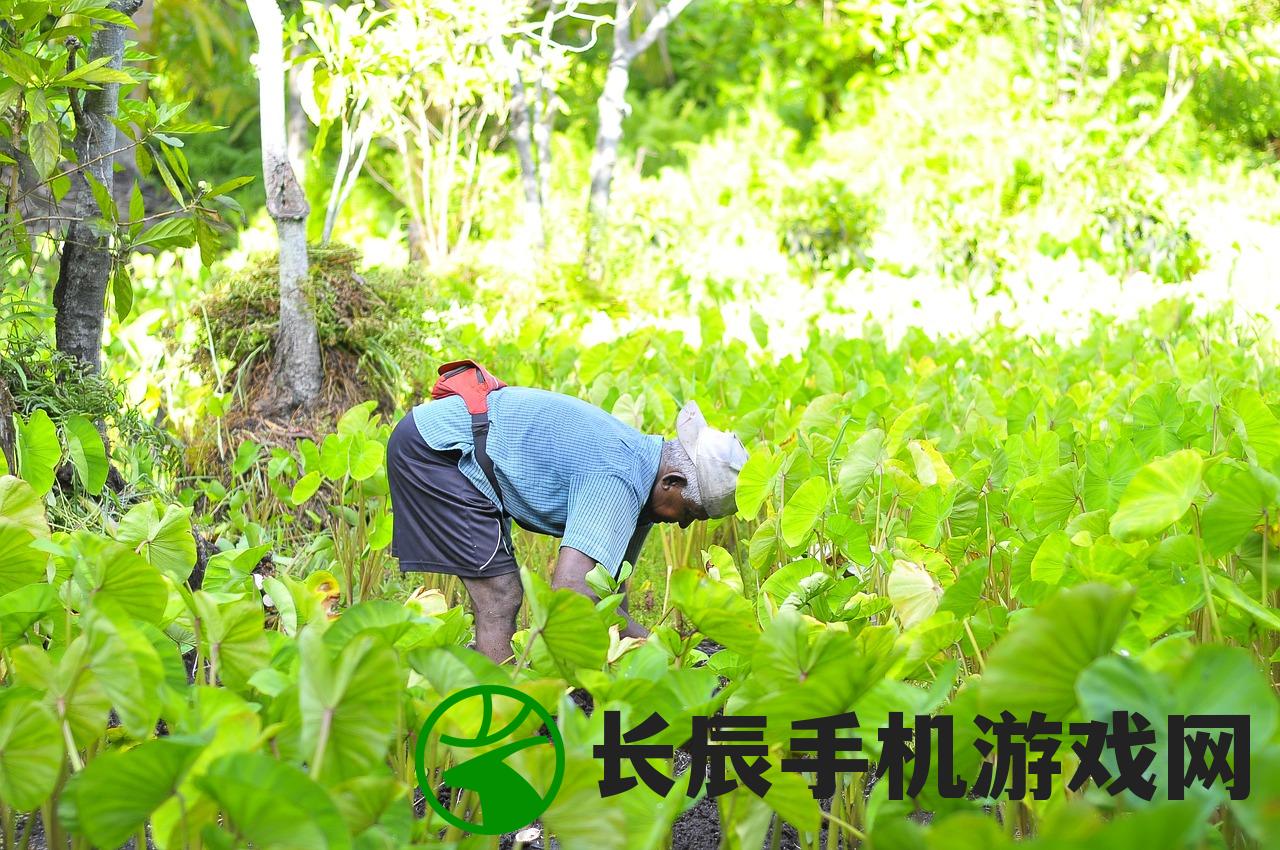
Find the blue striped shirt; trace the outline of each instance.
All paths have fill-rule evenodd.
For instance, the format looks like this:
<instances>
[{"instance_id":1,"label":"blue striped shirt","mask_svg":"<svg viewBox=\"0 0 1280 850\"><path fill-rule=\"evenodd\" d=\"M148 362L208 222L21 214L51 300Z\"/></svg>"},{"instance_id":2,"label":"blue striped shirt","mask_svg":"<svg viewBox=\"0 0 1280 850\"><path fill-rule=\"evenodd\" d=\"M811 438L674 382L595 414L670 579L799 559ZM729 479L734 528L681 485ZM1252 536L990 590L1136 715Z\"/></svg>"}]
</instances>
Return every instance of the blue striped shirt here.
<instances>
[{"instance_id":1,"label":"blue striped shirt","mask_svg":"<svg viewBox=\"0 0 1280 850\"><path fill-rule=\"evenodd\" d=\"M486 450L492 460L508 513L524 528L562 538L561 544L582 551L616 576L623 559L634 564L650 526L639 522L639 515L649 497L657 475L663 440L662 436L645 435L593 405L570 396L526 387L509 387L488 395L490 424ZM412 412L419 432L432 449L461 451L459 470L497 506L498 500L474 455L471 419L461 398L454 397L418 404Z\"/></svg>"}]
</instances>

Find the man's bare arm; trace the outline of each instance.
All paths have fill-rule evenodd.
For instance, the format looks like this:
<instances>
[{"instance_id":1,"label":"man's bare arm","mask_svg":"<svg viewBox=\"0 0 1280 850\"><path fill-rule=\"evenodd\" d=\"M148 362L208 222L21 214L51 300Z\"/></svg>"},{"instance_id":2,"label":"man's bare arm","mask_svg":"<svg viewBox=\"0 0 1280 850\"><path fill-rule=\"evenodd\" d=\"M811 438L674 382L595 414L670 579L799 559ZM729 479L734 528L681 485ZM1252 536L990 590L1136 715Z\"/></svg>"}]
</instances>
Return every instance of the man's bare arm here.
<instances>
[{"instance_id":1,"label":"man's bare arm","mask_svg":"<svg viewBox=\"0 0 1280 850\"><path fill-rule=\"evenodd\" d=\"M598 597L586 582L585 577L597 564L591 557L573 547L561 546L552 585L555 589L568 588L582 594L595 601L600 601ZM621 633L622 637L645 638L650 632L633 620L624 607L622 611L628 623ZM626 598L626 590L624 586L624 606Z\"/></svg>"}]
</instances>

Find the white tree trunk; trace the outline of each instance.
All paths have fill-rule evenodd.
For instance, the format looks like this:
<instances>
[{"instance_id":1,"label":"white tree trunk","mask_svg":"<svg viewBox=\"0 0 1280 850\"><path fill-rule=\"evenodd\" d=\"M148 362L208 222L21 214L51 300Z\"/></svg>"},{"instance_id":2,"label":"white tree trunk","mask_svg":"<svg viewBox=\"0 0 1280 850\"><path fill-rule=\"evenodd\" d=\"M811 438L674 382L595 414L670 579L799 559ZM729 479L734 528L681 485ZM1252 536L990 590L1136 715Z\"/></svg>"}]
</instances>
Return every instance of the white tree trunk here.
<instances>
[{"instance_id":1,"label":"white tree trunk","mask_svg":"<svg viewBox=\"0 0 1280 850\"><path fill-rule=\"evenodd\" d=\"M319 398L322 380L322 365L314 314L304 287L309 275L306 229L309 207L291 166L286 128L283 18L275 0L246 0L259 40L257 63L260 86L260 108L263 164L267 209L276 224L279 238L280 302L280 321L273 372L276 397L262 400L263 411L282 415L312 404Z\"/></svg>"},{"instance_id":2,"label":"white tree trunk","mask_svg":"<svg viewBox=\"0 0 1280 850\"><path fill-rule=\"evenodd\" d=\"M499 35L490 40L491 51L504 69L512 92L509 110L511 136L517 150L524 198L524 232L530 247L541 249L545 245L543 223L542 198L540 190L538 167L533 147L531 106L521 71L519 53L508 49Z\"/></svg>"},{"instance_id":3,"label":"white tree trunk","mask_svg":"<svg viewBox=\"0 0 1280 850\"><path fill-rule=\"evenodd\" d=\"M539 42L539 73L533 100L533 139L536 150L539 182L538 189L544 209L551 201L550 180L552 159L551 140L558 99L554 81L549 70L551 39L555 18L555 3L550 6L543 23L542 32Z\"/></svg>"},{"instance_id":4,"label":"white tree trunk","mask_svg":"<svg viewBox=\"0 0 1280 850\"><path fill-rule=\"evenodd\" d=\"M626 94L629 84L629 60L616 54L610 63L601 96L598 102L598 127L596 143L590 167L590 187L589 212L593 223L603 227L606 223L611 191L611 185L623 132L623 122L627 111Z\"/></svg>"},{"instance_id":5,"label":"white tree trunk","mask_svg":"<svg viewBox=\"0 0 1280 850\"><path fill-rule=\"evenodd\" d=\"M555 114L556 91L544 83L539 85L534 104L533 138L537 154L538 184L539 195L544 209L550 202L550 178L552 163L551 145L552 131Z\"/></svg>"},{"instance_id":6,"label":"white tree trunk","mask_svg":"<svg viewBox=\"0 0 1280 850\"><path fill-rule=\"evenodd\" d=\"M617 0L614 25L614 45L603 89L598 102L598 129L590 171L591 184L588 211L588 227L585 250L585 264L591 277L598 277L596 254L603 239L607 223L612 181L623 131L622 124L628 110L626 99L630 67L635 58L646 50L693 0L671 0L656 13L639 38L631 39L631 20L637 0Z\"/></svg>"}]
</instances>

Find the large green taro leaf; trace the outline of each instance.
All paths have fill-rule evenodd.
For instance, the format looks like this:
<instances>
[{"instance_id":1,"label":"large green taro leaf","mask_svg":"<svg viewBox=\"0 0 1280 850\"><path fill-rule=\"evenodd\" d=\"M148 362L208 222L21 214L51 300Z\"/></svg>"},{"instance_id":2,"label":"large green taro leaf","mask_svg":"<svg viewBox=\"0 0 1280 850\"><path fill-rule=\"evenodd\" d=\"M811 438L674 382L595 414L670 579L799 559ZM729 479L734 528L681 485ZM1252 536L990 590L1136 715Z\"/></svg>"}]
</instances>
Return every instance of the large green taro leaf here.
<instances>
[{"instance_id":1,"label":"large green taro leaf","mask_svg":"<svg viewBox=\"0 0 1280 850\"><path fill-rule=\"evenodd\" d=\"M42 496L50 491L54 482L54 471L61 457L61 450L55 426L45 410L36 408L27 421L17 420L16 448L20 476L28 482L36 493Z\"/></svg>"},{"instance_id":2,"label":"large green taro leaf","mask_svg":"<svg viewBox=\"0 0 1280 850\"><path fill-rule=\"evenodd\" d=\"M47 652L31 645L21 645L11 650L17 682L44 694L44 703L56 712L70 730L77 749L100 737L106 726L112 702L91 666L90 637L82 634L58 654Z\"/></svg>"},{"instance_id":3,"label":"large green taro leaf","mask_svg":"<svg viewBox=\"0 0 1280 850\"><path fill-rule=\"evenodd\" d=\"M831 586L831 573L815 558L805 558L788 564L772 573L760 586L756 598L756 617L761 624L771 621L775 611L790 597L795 601L811 602L813 595L810 590L823 595ZM817 586L820 581L822 586Z\"/></svg>"},{"instance_id":4,"label":"large green taro leaf","mask_svg":"<svg viewBox=\"0 0 1280 850\"><path fill-rule=\"evenodd\" d=\"M814 477L805 482L791 497L786 503L782 512L780 524L784 542L791 547L795 547L804 542L827 507L829 495L829 485L824 477Z\"/></svg>"},{"instance_id":5,"label":"large green taro leaf","mask_svg":"<svg viewBox=\"0 0 1280 850\"><path fill-rule=\"evenodd\" d=\"M755 518L762 504L772 491L777 474L785 458L785 454L774 455L762 446L751 453L739 474L736 492L736 502L739 517L750 520Z\"/></svg>"},{"instance_id":6,"label":"large green taro leaf","mask_svg":"<svg viewBox=\"0 0 1280 850\"><path fill-rule=\"evenodd\" d=\"M1021 718L1039 710L1054 719L1065 719L1076 707L1076 682L1081 672L1098 658L1110 652L1130 610L1131 593L1107 585L1087 584L1061 591L1024 616L991 650L979 686L979 707L991 717L1006 710Z\"/></svg>"},{"instance_id":7,"label":"large green taro leaf","mask_svg":"<svg viewBox=\"0 0 1280 850\"><path fill-rule=\"evenodd\" d=\"M549 666L565 678L573 681L579 668L597 670L605 663L609 645L608 631L589 599L569 589L552 590L542 578L526 569L521 569L521 577L531 611L530 640L535 640L533 657L540 669Z\"/></svg>"},{"instance_id":8,"label":"large green taro leaf","mask_svg":"<svg viewBox=\"0 0 1280 850\"><path fill-rule=\"evenodd\" d=\"M157 624L163 616L168 599L168 589L160 572L129 548L117 542L79 531L74 538L75 548L79 556L74 566L74 576L78 586L92 604L109 603L118 607L129 616Z\"/></svg>"},{"instance_id":9,"label":"large green taro leaf","mask_svg":"<svg viewBox=\"0 0 1280 850\"><path fill-rule=\"evenodd\" d=\"M563 847L598 848L602 850L623 850L632 846L629 842L636 841L636 846L645 847L645 838L635 834L647 831L648 823L642 819L634 820L627 815L634 811L631 805L614 799L602 800L598 783L603 777L602 762L592 755L592 745L603 740L603 712L597 711L589 718L572 706L561 703L558 719L565 741L565 768L562 783L542 818L547 830L555 835ZM641 785L624 793L647 803L648 809L644 816L654 821L665 820L669 814L665 802ZM533 747L525 752L535 756L550 748ZM681 783L671 790L671 797L680 795Z\"/></svg>"},{"instance_id":10,"label":"large green taro leaf","mask_svg":"<svg viewBox=\"0 0 1280 850\"><path fill-rule=\"evenodd\" d=\"M1134 403L1132 411L1134 444L1148 458L1163 455L1183 447L1184 443L1178 434L1185 417L1184 408L1172 387L1166 384L1139 398Z\"/></svg>"},{"instance_id":11,"label":"large green taro leaf","mask_svg":"<svg viewBox=\"0 0 1280 850\"><path fill-rule=\"evenodd\" d=\"M1075 511L1078 503L1079 469L1073 464L1066 464L1051 473L1036 492L1034 499L1034 516L1037 528L1043 531L1061 528Z\"/></svg>"},{"instance_id":12,"label":"large green taro leaf","mask_svg":"<svg viewBox=\"0 0 1280 850\"><path fill-rule=\"evenodd\" d=\"M840 466L837 480L839 492L846 499L854 499L866 484L879 464L885 460L885 433L879 429L871 429L858 438L845 456Z\"/></svg>"},{"instance_id":13,"label":"large green taro leaf","mask_svg":"<svg viewBox=\"0 0 1280 850\"><path fill-rule=\"evenodd\" d=\"M866 692L883 673L892 659L892 634L885 640L878 640L880 632L865 632L856 639L842 628L822 624L784 607L765 628L751 656L751 672L730 699L726 714L764 715L769 719L766 740L779 743L789 738L791 721L838 714L849 710L856 699Z\"/></svg>"},{"instance_id":14,"label":"large green taro leaf","mask_svg":"<svg viewBox=\"0 0 1280 850\"><path fill-rule=\"evenodd\" d=\"M300 637L299 697L302 727L301 744L314 776L330 783L355 777L375 766L384 757L396 726L404 684L398 656L385 640L374 634L361 635L350 641L334 656L316 627L308 626Z\"/></svg>"},{"instance_id":15,"label":"large green taro leaf","mask_svg":"<svg viewBox=\"0 0 1280 850\"><path fill-rule=\"evenodd\" d=\"M360 433L340 434L333 433L326 436L321 449L321 468L327 478L334 481L341 481L348 474L352 480L362 481L373 476L383 465L385 453L385 445Z\"/></svg>"},{"instance_id":16,"label":"large green taro leaf","mask_svg":"<svg viewBox=\"0 0 1280 850\"><path fill-rule=\"evenodd\" d=\"M135 550L156 568L178 583L185 582L196 562L197 553L188 510L169 504L161 516L154 502L145 502L134 507L121 521L116 534L117 540Z\"/></svg>"},{"instance_id":17,"label":"large green taro leaf","mask_svg":"<svg viewBox=\"0 0 1280 850\"><path fill-rule=\"evenodd\" d=\"M244 691L251 676L269 664L270 649L263 627L263 611L260 603L252 599L236 599L224 601L217 596L199 590L192 595L198 620L201 655L215 665L217 678L233 690Z\"/></svg>"},{"instance_id":18,"label":"large green taro leaf","mask_svg":"<svg viewBox=\"0 0 1280 850\"><path fill-rule=\"evenodd\" d=\"M1265 468L1271 468L1276 458L1280 456L1280 423L1257 391L1245 388L1238 391L1229 408L1225 417L1231 424L1243 444L1246 456L1252 461Z\"/></svg>"},{"instance_id":19,"label":"large green taro leaf","mask_svg":"<svg viewBox=\"0 0 1280 850\"><path fill-rule=\"evenodd\" d=\"M907 526L907 533L912 539L931 547L936 547L941 543L948 518L954 507L956 492L955 488L945 489L937 484L922 489L911 502L910 514Z\"/></svg>"},{"instance_id":20,"label":"large green taro leaf","mask_svg":"<svg viewBox=\"0 0 1280 850\"><path fill-rule=\"evenodd\" d=\"M90 667L108 696L125 730L135 738L146 738L152 733L160 714L161 689L165 681L165 670L159 654L149 639L119 607L107 602L99 602L88 616L86 634L90 640Z\"/></svg>"},{"instance_id":21,"label":"large green taro leaf","mask_svg":"<svg viewBox=\"0 0 1280 850\"><path fill-rule=\"evenodd\" d=\"M1201 485L1203 461L1195 450L1182 450L1151 462L1139 470L1124 491L1110 525L1111 533L1120 540L1127 541L1153 537L1181 518L1190 506Z\"/></svg>"},{"instance_id":22,"label":"large green taro leaf","mask_svg":"<svg viewBox=\"0 0 1280 850\"><path fill-rule=\"evenodd\" d=\"M410 844L410 834L414 825L414 814L411 804L409 787L398 779L387 775L357 777L331 789L330 793L350 833L356 836L354 844L369 848L403 847Z\"/></svg>"},{"instance_id":23,"label":"large green taro leaf","mask_svg":"<svg viewBox=\"0 0 1280 850\"><path fill-rule=\"evenodd\" d=\"M265 850L344 850L350 846L350 839L343 821L331 797L317 784L296 768L259 753L238 752L225 755L213 762L197 783L201 790L217 803L228 819L230 827L255 847Z\"/></svg>"},{"instance_id":24,"label":"large green taro leaf","mask_svg":"<svg viewBox=\"0 0 1280 850\"><path fill-rule=\"evenodd\" d=\"M48 556L31 545L36 539L27 527L7 518L0 517L0 594L7 594L44 578Z\"/></svg>"},{"instance_id":25,"label":"large green taro leaf","mask_svg":"<svg viewBox=\"0 0 1280 850\"><path fill-rule=\"evenodd\" d=\"M1116 656L1100 658L1081 675L1077 688L1082 710L1089 719L1110 722L1114 711L1139 712L1149 721L1156 736L1151 748L1156 754L1148 771L1157 789L1154 802L1147 802L1127 791L1121 792L1127 805L1141 809L1158 808L1169 787L1167 717L1171 715L1247 715L1254 766L1263 768L1262 780L1266 782L1266 762L1258 766L1257 751L1266 749L1280 727L1280 703L1247 651L1236 647L1204 645L1195 647L1189 659L1160 674L1132 659ZM1207 789L1195 782L1185 790L1186 802L1205 820L1216 806L1228 802L1226 789L1220 781ZM1243 813L1247 825L1264 830L1268 815L1257 801L1268 792L1254 783L1249 799L1230 803ZM1113 755L1104 754L1104 763L1113 775L1117 773ZM1262 841L1265 833L1259 832L1253 837Z\"/></svg>"},{"instance_id":26,"label":"large green taro leaf","mask_svg":"<svg viewBox=\"0 0 1280 850\"><path fill-rule=\"evenodd\" d=\"M13 693L0 700L0 798L6 805L19 811L31 811L49 799L57 783L64 752L61 734L53 712L34 698Z\"/></svg>"},{"instance_id":27,"label":"large green taro leaf","mask_svg":"<svg viewBox=\"0 0 1280 850\"><path fill-rule=\"evenodd\" d=\"M79 479L86 490L93 495L99 495L107 479L109 466L104 441L93 422L84 416L74 415L66 419L65 428L68 454Z\"/></svg>"},{"instance_id":28,"label":"large green taro leaf","mask_svg":"<svg viewBox=\"0 0 1280 850\"><path fill-rule=\"evenodd\" d=\"M31 485L22 479L8 475L0 476L0 519L9 519L24 528L37 538L48 538L50 534L42 501Z\"/></svg>"},{"instance_id":29,"label":"large green taro leaf","mask_svg":"<svg viewBox=\"0 0 1280 850\"><path fill-rule=\"evenodd\" d=\"M722 582L716 581L700 571L680 568L671 574L670 586L671 602L685 614L702 632L726 647L745 656L750 654L755 648L760 636L750 604L730 587Z\"/></svg>"},{"instance_id":30,"label":"large green taro leaf","mask_svg":"<svg viewBox=\"0 0 1280 850\"><path fill-rule=\"evenodd\" d=\"M1218 466L1208 478L1214 490L1201 515L1201 535L1208 553L1216 558L1236 548L1253 529L1263 523L1267 515L1274 519L1280 499L1280 481L1273 475L1254 466L1244 467L1228 467Z\"/></svg>"},{"instance_id":31,"label":"large green taro leaf","mask_svg":"<svg viewBox=\"0 0 1280 850\"><path fill-rule=\"evenodd\" d=\"M1082 493L1087 510L1114 510L1118 504L1121 496L1141 465L1141 461L1132 444L1125 439L1110 445L1100 442L1089 444L1085 450L1085 469Z\"/></svg>"},{"instance_id":32,"label":"large green taro leaf","mask_svg":"<svg viewBox=\"0 0 1280 850\"><path fill-rule=\"evenodd\" d=\"M0 597L0 649L4 649L21 641L25 633L34 623L55 610L60 610L59 602L54 586L43 583L27 585Z\"/></svg>"},{"instance_id":33,"label":"large green taro leaf","mask_svg":"<svg viewBox=\"0 0 1280 850\"><path fill-rule=\"evenodd\" d=\"M187 772L204 746L200 740L169 737L145 742L131 750L108 752L96 757L69 783L59 806L59 819L72 830L87 837L96 847L118 847L144 825L153 812L179 789Z\"/></svg>"}]
</instances>

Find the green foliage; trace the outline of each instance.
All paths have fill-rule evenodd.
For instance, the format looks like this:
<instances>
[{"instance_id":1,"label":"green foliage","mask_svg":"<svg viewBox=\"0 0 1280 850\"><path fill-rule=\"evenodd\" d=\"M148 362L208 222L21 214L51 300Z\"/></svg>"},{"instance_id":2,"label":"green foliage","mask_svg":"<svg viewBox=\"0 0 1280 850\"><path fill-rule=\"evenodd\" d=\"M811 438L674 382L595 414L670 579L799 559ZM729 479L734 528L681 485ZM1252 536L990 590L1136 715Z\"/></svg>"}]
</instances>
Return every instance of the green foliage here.
<instances>
[{"instance_id":1,"label":"green foliage","mask_svg":"<svg viewBox=\"0 0 1280 850\"><path fill-rule=\"evenodd\" d=\"M123 512L133 497L153 491L177 471L180 460L179 443L175 435L126 400L124 386L107 376L86 372L75 361L52 349L43 336L11 336L8 347L0 355L0 382L12 397L20 435L24 435L28 470L22 474L46 492L54 488L55 476L64 464L72 476L56 488L58 505L54 516L57 524L75 527L99 515L105 507L109 513ZM120 479L111 486L106 485L113 466ZM107 442L97 427L102 422Z\"/></svg>"},{"instance_id":2,"label":"green foliage","mask_svg":"<svg viewBox=\"0 0 1280 850\"><path fill-rule=\"evenodd\" d=\"M696 104L730 109L750 99L748 92L765 98L788 125L807 133L842 107L846 96L866 83L864 75L887 74L900 69L915 68L957 40L968 27L980 26L986 12L981 3L964 0L948 0L925 5L898 3L875 5L856 2L798 4L773 0L756 0L748 4L710 2L694 4L685 14L671 36L668 51L671 72L688 86L688 97ZM645 60L650 80L661 79L658 57ZM761 45L761 49L743 51L743 44Z\"/></svg>"},{"instance_id":3,"label":"green foliage","mask_svg":"<svg viewBox=\"0 0 1280 850\"><path fill-rule=\"evenodd\" d=\"M146 742L131 750L110 752L95 760L70 783L58 815L96 844L110 846L122 844L144 826L156 809L180 790L184 778L203 749L202 741L165 738Z\"/></svg>"},{"instance_id":4,"label":"green foliage","mask_svg":"<svg viewBox=\"0 0 1280 850\"><path fill-rule=\"evenodd\" d=\"M772 756L784 755L788 720L856 710L870 719L882 711L983 713L1045 711L1055 718L1104 717L1113 709L1249 713L1261 753L1276 745L1278 701L1256 674L1257 646L1272 646L1280 623L1273 588L1238 565L1278 510L1274 368L1244 354L1236 328L1220 316L1184 323L1180 304L1169 303L1121 328L1102 318L1077 345L1051 344L1051 367L1037 373L996 368L1027 344L1020 335L995 329L979 341L844 339L814 331L808 357L758 361L753 373L741 373L742 342L707 342L696 355L680 336L644 329L593 351L554 335L504 344L483 359L501 375L532 374L545 386L603 400L622 383L630 388L630 415L658 429L668 418L666 394L723 400L756 446L742 475L741 514L694 541L668 540L672 571L660 613L683 624L685 635L662 624L642 646L610 635L611 614L569 590L551 591L537 568L523 572L529 613L515 668L500 668L461 646L470 636L464 609L429 593L401 605L382 573L378 535L387 511L383 446L389 430L368 402L349 409L325 437L270 454L254 443L236 453L241 476L265 466L269 492L329 507L328 549L300 550L272 576L252 579L266 552L249 522L228 526L244 539L209 560L200 592L181 584L194 557L186 511L143 503L110 532L47 536L32 488L11 478L0 489L6 552L28 552L29 567L0 586L0 634L15 661L11 678L28 719L65 704L74 753L46 728L14 769L32 772L30 805L55 794L60 828L107 842L140 827L208 836L230 824L266 847L286 840L341 847L371 830L434 841L431 825L407 815L412 718L457 688L481 681L514 681L556 708L571 746L589 746L601 732L555 696L572 684L636 723L654 709L673 722L697 713L765 714ZM764 805L803 830L820 819L803 777L779 776ZM300 839L251 800L268 784L324 816ZM862 787L841 783L835 803L858 831L892 836L896 815L861 810ZM1241 828L1254 838L1266 814L1219 794L1172 807L1239 807ZM63 758L88 765L60 791L40 776ZM1084 796L1071 803L1111 831L1139 816L1108 814ZM129 805L94 789L109 768L123 770ZM121 719L122 745L103 741L108 707ZM560 808L549 821L565 836L585 827ZM1060 833L1055 818L1029 813L1044 841ZM926 831L943 841L956 824L941 811ZM196 653L191 686L175 663L182 652ZM702 633L724 645L710 656L696 647ZM615 584L594 576L593 584L616 605ZM165 813L181 793L187 822ZM179 737L153 741L157 719ZM1175 821L1185 836L1204 818ZM663 808L659 834L678 813Z\"/></svg>"},{"instance_id":5,"label":"green foliage","mask_svg":"<svg viewBox=\"0 0 1280 850\"><path fill-rule=\"evenodd\" d=\"M91 161L78 162L77 141L88 137L85 94L109 85L124 94L147 77L134 65L112 68L113 56L103 56L88 62L78 55L105 26L132 28L131 19L103 0L76 0L72 2L6 2L0 12L8 23L0 35L0 143L12 177L2 185L5 213L0 223L0 264L7 268L22 263L28 276L43 274L49 256L33 249L29 224L39 233L49 229L48 223L76 219L77 211L27 220L28 200L46 191L56 205L65 200L75 183L91 194L98 212L87 230L102 237L111 259L111 288L115 313L122 319L130 313L135 299L127 261L133 249L198 246L205 265L211 264L224 234L242 210L227 195L238 186L231 184L213 186L192 177L181 137L215 132L219 128L209 123L183 119L186 103L158 105L152 99L119 97L117 124L142 178L153 178L163 185L177 209L148 212L136 187L127 210L116 203L111 187L102 185L86 168L118 153L115 147Z\"/></svg>"},{"instance_id":6,"label":"green foliage","mask_svg":"<svg viewBox=\"0 0 1280 850\"><path fill-rule=\"evenodd\" d=\"M1169 214L1158 201L1145 200L1135 189L1123 198L1106 203L1097 209L1094 218L1071 243L1059 244L1046 234L1040 246L1049 256L1057 256L1068 247L1076 251L1078 256L1097 259L1109 273L1125 278L1140 270L1163 282L1174 283L1186 280L1202 268L1204 263L1203 250L1181 221Z\"/></svg>"},{"instance_id":7,"label":"green foliage","mask_svg":"<svg viewBox=\"0 0 1280 850\"><path fill-rule=\"evenodd\" d=\"M1183 516L1200 489L1203 465L1200 457L1194 450L1183 450L1152 462L1140 469L1123 492L1118 507L1111 520L1110 530L1118 539L1127 540L1156 536Z\"/></svg>"},{"instance_id":8,"label":"green foliage","mask_svg":"<svg viewBox=\"0 0 1280 850\"><path fill-rule=\"evenodd\" d=\"M842 276L857 268L865 268L871 264L866 252L871 234L879 224L879 212L870 199L855 194L844 180L829 177L807 185L787 186L777 218L783 249L802 267L811 271L826 270Z\"/></svg>"},{"instance_id":9,"label":"green foliage","mask_svg":"<svg viewBox=\"0 0 1280 850\"><path fill-rule=\"evenodd\" d=\"M10 805L26 810L31 810L42 804L53 792L61 766L63 749L55 717L48 708L30 697L25 699L6 691L6 699L0 703L0 747L5 753L4 763L0 770L0 791Z\"/></svg>"},{"instance_id":10,"label":"green foliage","mask_svg":"<svg viewBox=\"0 0 1280 850\"><path fill-rule=\"evenodd\" d=\"M1198 121L1206 128L1222 134L1228 141L1273 154L1280 132L1280 68L1273 64L1257 69L1257 78L1234 69L1214 69L1204 74L1196 92L1193 106Z\"/></svg>"}]
</instances>

